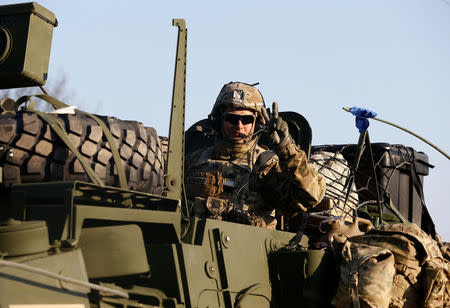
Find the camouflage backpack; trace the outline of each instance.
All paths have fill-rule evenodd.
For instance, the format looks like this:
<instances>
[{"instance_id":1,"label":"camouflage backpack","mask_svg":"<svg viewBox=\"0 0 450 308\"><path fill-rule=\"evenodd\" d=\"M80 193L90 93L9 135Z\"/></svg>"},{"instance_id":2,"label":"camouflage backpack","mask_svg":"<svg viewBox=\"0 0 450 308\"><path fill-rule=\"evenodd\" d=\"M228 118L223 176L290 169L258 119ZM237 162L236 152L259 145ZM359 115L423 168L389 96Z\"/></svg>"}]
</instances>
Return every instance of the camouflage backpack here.
<instances>
[{"instance_id":1,"label":"camouflage backpack","mask_svg":"<svg viewBox=\"0 0 450 308\"><path fill-rule=\"evenodd\" d=\"M448 260L444 259L437 243L415 224L393 224L371 230L364 235L352 237L345 240L338 236L334 236L335 242L334 246L339 252L342 259L340 267L340 283L333 304L337 307L402 307L406 308L415 307L450 307L450 269Z\"/></svg>"}]
</instances>

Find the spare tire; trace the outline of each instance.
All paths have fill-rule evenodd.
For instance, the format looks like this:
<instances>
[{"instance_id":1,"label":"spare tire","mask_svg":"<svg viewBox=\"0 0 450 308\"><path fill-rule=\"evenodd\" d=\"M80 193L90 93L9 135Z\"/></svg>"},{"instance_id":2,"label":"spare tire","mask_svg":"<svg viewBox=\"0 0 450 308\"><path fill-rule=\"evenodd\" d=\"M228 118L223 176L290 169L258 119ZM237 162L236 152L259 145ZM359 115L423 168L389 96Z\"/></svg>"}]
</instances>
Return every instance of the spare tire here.
<instances>
[{"instance_id":1,"label":"spare tire","mask_svg":"<svg viewBox=\"0 0 450 308\"><path fill-rule=\"evenodd\" d=\"M16 183L26 183L52 181L70 181L75 180L90 181L80 162L48 125L34 112L21 112L14 115L6 114L0 116L0 165L3 169L3 183L7 186ZM128 189L161 195L163 191L164 179L164 166L160 142L155 129L148 127L144 127L142 123L134 121L123 121L113 117L98 116L110 130L116 142L125 172L128 184ZM108 186L120 186L117 172L108 141L104 135L101 126L91 118L82 114L54 114L62 124L72 142L101 180Z\"/></svg>"}]
</instances>

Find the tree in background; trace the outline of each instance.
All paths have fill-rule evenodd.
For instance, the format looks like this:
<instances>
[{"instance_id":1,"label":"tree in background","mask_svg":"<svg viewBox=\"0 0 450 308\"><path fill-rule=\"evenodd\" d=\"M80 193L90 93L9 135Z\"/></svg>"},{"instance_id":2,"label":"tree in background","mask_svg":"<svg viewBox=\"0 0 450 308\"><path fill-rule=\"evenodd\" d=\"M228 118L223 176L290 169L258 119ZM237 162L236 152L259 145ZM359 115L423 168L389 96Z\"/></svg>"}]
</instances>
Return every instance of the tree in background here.
<instances>
[{"instance_id":1,"label":"tree in background","mask_svg":"<svg viewBox=\"0 0 450 308\"><path fill-rule=\"evenodd\" d=\"M63 102L71 102L75 101L75 94L73 90L68 88L68 80L66 75L62 70L55 79L54 78L45 85L44 88L48 94L54 97ZM23 88L19 88L0 90L0 99L7 97L16 100L21 97L25 95L39 94L43 94L42 90L38 87L27 87ZM42 100L36 99L36 106L35 108L41 111L51 111L52 107L48 104Z\"/></svg>"}]
</instances>

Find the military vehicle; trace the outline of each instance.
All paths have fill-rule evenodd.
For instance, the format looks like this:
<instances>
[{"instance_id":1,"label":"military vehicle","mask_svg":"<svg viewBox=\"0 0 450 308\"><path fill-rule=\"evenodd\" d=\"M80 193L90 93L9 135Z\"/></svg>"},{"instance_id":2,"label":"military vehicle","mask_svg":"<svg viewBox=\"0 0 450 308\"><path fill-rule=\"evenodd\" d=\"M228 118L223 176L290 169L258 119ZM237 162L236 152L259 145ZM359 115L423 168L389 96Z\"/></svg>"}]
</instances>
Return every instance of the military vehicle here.
<instances>
[{"instance_id":1,"label":"military vehicle","mask_svg":"<svg viewBox=\"0 0 450 308\"><path fill-rule=\"evenodd\" d=\"M338 228L358 233L387 222L415 222L430 234L435 235L434 226L424 204L422 181L431 166L426 155L403 145L371 144L367 131L361 133L359 144L311 146L311 131L307 121L296 112L280 113L288 122L292 136L327 180L326 198L298 229L282 223L277 231L229 222L191 217L184 194L183 175L184 155L212 141L212 130L206 119L198 122L186 131L184 127L186 40L187 30L183 19L173 19L173 25L179 28L169 138L158 137L155 130L134 121L125 121L72 109L46 93L43 87L46 81L53 28L57 26L56 15L36 3L0 6L0 89L40 86L44 94L22 97L18 99L2 98L0 106L0 307L329 307L338 285L338 266L326 240L329 231ZM32 109L35 99L44 100L55 108L53 114Z\"/></svg>"}]
</instances>

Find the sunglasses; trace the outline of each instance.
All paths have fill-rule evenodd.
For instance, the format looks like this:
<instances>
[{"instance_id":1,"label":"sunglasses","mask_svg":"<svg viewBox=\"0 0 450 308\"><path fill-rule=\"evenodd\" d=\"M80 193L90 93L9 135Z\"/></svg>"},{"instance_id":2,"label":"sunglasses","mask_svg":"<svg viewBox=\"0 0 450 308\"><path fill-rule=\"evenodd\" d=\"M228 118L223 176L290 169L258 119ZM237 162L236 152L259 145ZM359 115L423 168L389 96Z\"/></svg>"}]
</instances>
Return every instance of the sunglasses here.
<instances>
[{"instance_id":1,"label":"sunglasses","mask_svg":"<svg viewBox=\"0 0 450 308\"><path fill-rule=\"evenodd\" d=\"M229 123L234 125L238 125L239 121L244 125L253 124L255 117L254 115L241 115L229 113L225 113L223 116L223 120Z\"/></svg>"}]
</instances>

